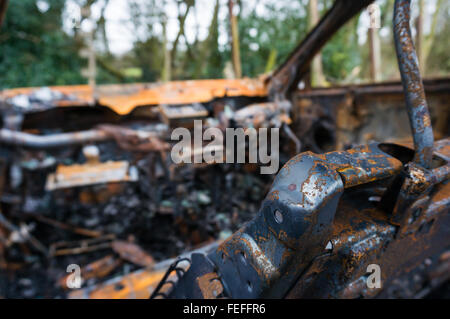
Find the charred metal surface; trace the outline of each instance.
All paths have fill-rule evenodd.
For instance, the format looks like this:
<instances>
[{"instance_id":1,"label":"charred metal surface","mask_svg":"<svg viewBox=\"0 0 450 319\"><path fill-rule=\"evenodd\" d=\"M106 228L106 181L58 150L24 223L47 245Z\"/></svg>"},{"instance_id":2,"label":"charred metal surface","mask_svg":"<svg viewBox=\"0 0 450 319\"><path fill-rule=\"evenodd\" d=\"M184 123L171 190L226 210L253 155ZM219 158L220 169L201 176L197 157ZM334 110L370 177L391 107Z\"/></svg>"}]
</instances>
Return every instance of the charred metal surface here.
<instances>
[{"instance_id":1,"label":"charred metal surface","mask_svg":"<svg viewBox=\"0 0 450 319\"><path fill-rule=\"evenodd\" d=\"M256 99L267 96L267 91L262 79L223 79L205 80L173 81L166 83L113 84L96 86L97 100L92 89L89 85L56 86L40 88L17 88L0 91L0 98L10 105L17 106L25 112L34 112L52 108L83 107L98 105L109 108L119 115L128 115L139 107L154 106L162 104L173 105L179 105L195 103L205 103L215 99L226 98L252 97Z\"/></svg>"},{"instance_id":2,"label":"charred metal surface","mask_svg":"<svg viewBox=\"0 0 450 319\"><path fill-rule=\"evenodd\" d=\"M59 189L69 188L82 186L99 184L123 182L134 182L138 181L138 173L136 167L130 166L128 162L124 161L109 161L104 163L90 163L83 165L76 164L71 166L58 166L55 173L49 174L47 180L45 188L48 191Z\"/></svg>"},{"instance_id":3,"label":"charred metal surface","mask_svg":"<svg viewBox=\"0 0 450 319\"><path fill-rule=\"evenodd\" d=\"M309 149L315 152L330 151L336 149L341 150L355 145L364 144L374 141L387 141L399 143L411 140L411 130L409 125L400 125L400 123L408 123L408 116L405 106L405 98L401 82L385 82L387 83L356 85L327 88L321 88L298 90L294 93L292 111L292 129L302 142L303 150ZM448 124L450 120L450 109L447 102L450 97L450 81L447 79L423 80L431 115L431 121L436 138L440 139L450 134L450 128Z\"/></svg>"},{"instance_id":4,"label":"charred metal surface","mask_svg":"<svg viewBox=\"0 0 450 319\"><path fill-rule=\"evenodd\" d=\"M47 136L43 136L5 129L0 129L0 140L2 143L15 145L25 147L42 149L47 148L67 146L69 145L103 141L109 138L105 132L97 130L92 130L69 133L54 134Z\"/></svg>"},{"instance_id":5,"label":"charred metal surface","mask_svg":"<svg viewBox=\"0 0 450 319\"><path fill-rule=\"evenodd\" d=\"M401 171L402 165L400 161L380 150L376 144L341 152L333 152L319 155L308 152L300 154L289 161L279 172L256 218L226 241L213 253L207 257L216 265L215 270L221 278L227 296L235 298L253 298L257 297L280 298L285 296L289 289L308 266L311 260L324 252L331 231L339 200L346 188L387 180Z\"/></svg>"},{"instance_id":6,"label":"charred metal surface","mask_svg":"<svg viewBox=\"0 0 450 319\"><path fill-rule=\"evenodd\" d=\"M97 129L75 132L46 135L39 135L6 129L0 129L0 143L13 145L27 148L40 149L44 149L65 147L78 144L85 144L115 139L119 145L126 149L131 149L144 151L155 150L164 150L168 149L168 145L158 139L158 136L152 132L141 131L137 131L118 126L106 125L102 125Z\"/></svg>"},{"instance_id":7,"label":"charred metal surface","mask_svg":"<svg viewBox=\"0 0 450 319\"><path fill-rule=\"evenodd\" d=\"M407 164L404 174L400 177L403 181L391 218L392 223L402 227L402 234L405 233L412 232L418 229L411 228L409 225L418 218L420 214L430 203L430 195L435 185L440 183L449 179L450 175L450 163L446 162L446 163L434 169L430 170L424 168L414 163Z\"/></svg>"},{"instance_id":8,"label":"charred metal surface","mask_svg":"<svg viewBox=\"0 0 450 319\"><path fill-rule=\"evenodd\" d=\"M414 161L425 168L430 168L433 151L433 143L434 139L430 116L425 96L422 80L419 69L418 62L412 39L410 27L410 0L396 0L394 8L394 36L398 62L406 99L406 104L413 136L416 151Z\"/></svg>"},{"instance_id":9,"label":"charred metal surface","mask_svg":"<svg viewBox=\"0 0 450 319\"><path fill-rule=\"evenodd\" d=\"M290 93L297 88L298 83L305 74L305 72L311 61L316 54L323 46L335 33L343 25L364 8L374 1L372 0L353 1L349 0L337 0L317 25L297 47L284 63L275 71L268 81L268 86L269 96L275 100L283 100L289 97Z\"/></svg>"},{"instance_id":10,"label":"charred metal surface","mask_svg":"<svg viewBox=\"0 0 450 319\"><path fill-rule=\"evenodd\" d=\"M10 267L3 257L3 247L10 247L18 240L20 250L10 250L30 258L25 242L45 256L64 256L110 249L116 254L91 261L82 268L89 276L101 278L126 261L148 268L130 272L109 282L70 293L72 298L146 298L153 292L152 297L193 298L298 298L417 297L449 278L450 220L450 194L449 183L450 139L444 139L430 145L431 122L439 139L448 135L450 84L448 79L424 81L433 117L429 116L407 24L407 1L399 1L404 17L397 22L399 58L404 88L398 83L389 83L297 91L298 84L314 55L341 25L373 1L338 0L317 26L264 86L264 79L180 81L161 84L99 85L97 101L88 86L13 89L0 92L3 125L0 131L0 269ZM213 163L175 166L168 159L170 127L191 127L195 118L223 130L228 127L251 128L282 127L283 167L268 190L272 178L252 175L255 165L230 166ZM154 258L133 242L133 235L145 237L152 253L167 257L180 253L181 247L195 247L206 242L228 237L223 244L180 258L191 266L181 267L178 262L154 270ZM56 241L52 231L45 246L34 236L16 237L29 229L22 224L23 217L89 238ZM406 126L392 124L394 117L398 123L407 122L403 92L405 92L416 147L368 141L401 140L411 134ZM367 264L381 265L383 288L367 288ZM106 153L80 152L80 147L93 144ZM254 216L263 195L267 195L254 219L230 236L243 222ZM78 210L58 210L60 203L77 206ZM129 241L116 239L124 234L124 229L131 230ZM102 225L107 220L120 213L120 221ZM68 220L96 229L86 229L67 224ZM218 225L231 218L226 232ZM44 215L58 211L59 221ZM197 147L192 155L205 151Z\"/></svg>"},{"instance_id":11,"label":"charred metal surface","mask_svg":"<svg viewBox=\"0 0 450 319\"><path fill-rule=\"evenodd\" d=\"M191 264L190 268L194 271L188 271L177 283L178 287L182 287L179 289L173 289L168 297L172 298L185 299L185 298L192 299L210 299L219 298L223 292L223 287L218 275L214 270L215 268L213 263L203 254L193 254L191 257Z\"/></svg>"},{"instance_id":12,"label":"charred metal surface","mask_svg":"<svg viewBox=\"0 0 450 319\"><path fill-rule=\"evenodd\" d=\"M330 249L325 254L314 259L311 265L287 296L289 298L367 298L371 297L392 298L408 298L419 297L425 287L430 287L429 276L439 265L439 257L448 249L450 240L449 231L450 224L448 198L446 203L440 203L440 212L434 204L427 207L416 222L414 231L402 236L402 229L390 223L388 214L377 205L368 201L359 200L350 192L343 197L338 209L330 238ZM380 266L382 287L377 289L368 287L367 280L370 273L367 269L368 264L376 264ZM448 184L441 184L436 190L433 200L448 195ZM435 279L443 283L446 279L445 275ZM358 192L359 198L363 195L365 199L371 195Z\"/></svg>"},{"instance_id":13,"label":"charred metal surface","mask_svg":"<svg viewBox=\"0 0 450 319\"><path fill-rule=\"evenodd\" d=\"M426 208L432 190L434 185L448 179L450 171L449 163L438 163L437 167L433 167L433 145L434 137L429 113L414 47L412 41L409 25L410 15L410 1L396 0L394 11L394 32L398 61L405 94L408 113L414 141L415 153L413 162L407 164L404 174L401 188L391 218L392 222L402 228L401 235L406 235L416 230L410 224L419 217L421 211Z\"/></svg>"},{"instance_id":14,"label":"charred metal surface","mask_svg":"<svg viewBox=\"0 0 450 319\"><path fill-rule=\"evenodd\" d=\"M448 279L448 256L450 247L449 162L448 158L450 139L445 139L434 145L430 118L409 29L409 1L396 0L394 20L398 57L414 141L414 150L395 144L371 144L340 152L332 152L319 155L309 152L299 154L286 163L277 175L256 217L196 265L192 266L174 288L174 296L200 296L185 289L192 286L195 278L209 277L209 272L217 273L223 286L225 296L233 298L296 298L307 297L324 298L391 297L414 297L423 295L425 287L439 284ZM368 266L372 264L380 267L383 286L371 287L368 283ZM205 270L201 268L212 263L214 267Z\"/></svg>"},{"instance_id":15,"label":"charred metal surface","mask_svg":"<svg viewBox=\"0 0 450 319\"><path fill-rule=\"evenodd\" d=\"M359 192L359 200L354 196L344 197L338 209L330 241L331 249L327 255L316 258L309 269L290 293L289 297L349 298L370 297L408 298L423 297L426 289L448 280L446 275L436 276L438 270L444 267L441 257L449 247L450 240L449 197L449 183L443 183L434 188L430 196L425 195L410 206L415 208L412 214L406 210L401 213L408 216L406 225L396 226L390 222L391 215L384 210L382 205L375 205L366 200L370 193L364 196ZM366 283L368 275L366 266L371 263L377 264L381 267L382 285L381 289L369 289ZM444 144L448 145L450 141L446 139L439 142L436 148L443 149ZM422 205L421 209L417 211L418 205Z\"/></svg>"},{"instance_id":16,"label":"charred metal surface","mask_svg":"<svg viewBox=\"0 0 450 319\"><path fill-rule=\"evenodd\" d=\"M402 171L402 161L380 150L380 145L374 144L369 146L342 152L335 152L319 155L307 152L294 157L279 172L256 218L227 240L214 252L206 256L206 260L215 264L213 269L222 282L225 296L235 298L346 298L388 296L413 297L420 294L423 287L427 286L430 274L437 271L439 257L450 246L449 185L432 178L432 190L397 211L406 221L400 224L393 221L394 214L386 210L381 199L384 193L390 192L396 176L400 176ZM367 265L372 263L381 265L383 286L379 289L367 288ZM385 144L381 148L391 151L396 148L396 155L403 160L412 157L412 149ZM187 298L192 296L186 288L193 278L183 277L174 289L177 297L182 290ZM436 146L441 150L448 148L450 140L446 138ZM434 277L435 282L445 280L445 276ZM196 274L201 277L213 270ZM409 282L413 275L416 280L415 284ZM407 282L410 286L399 293ZM408 278L400 282L394 278ZM442 167L449 167L446 160ZM192 270L199 269L192 264Z\"/></svg>"}]
</instances>

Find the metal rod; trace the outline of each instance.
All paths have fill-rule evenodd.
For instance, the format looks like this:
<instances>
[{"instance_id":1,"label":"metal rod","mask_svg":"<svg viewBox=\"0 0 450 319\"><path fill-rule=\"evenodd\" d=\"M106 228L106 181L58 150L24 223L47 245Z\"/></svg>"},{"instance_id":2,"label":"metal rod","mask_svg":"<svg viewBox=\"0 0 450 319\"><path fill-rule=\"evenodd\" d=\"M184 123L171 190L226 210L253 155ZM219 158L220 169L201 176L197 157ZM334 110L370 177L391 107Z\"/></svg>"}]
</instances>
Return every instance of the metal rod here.
<instances>
[{"instance_id":1,"label":"metal rod","mask_svg":"<svg viewBox=\"0 0 450 319\"><path fill-rule=\"evenodd\" d=\"M432 175L434 179L433 182L435 184L440 183L450 178L450 164L448 164L432 170Z\"/></svg>"},{"instance_id":2,"label":"metal rod","mask_svg":"<svg viewBox=\"0 0 450 319\"><path fill-rule=\"evenodd\" d=\"M432 159L434 138L431 124L431 120L425 96L422 80L419 69L417 57L411 35L410 24L410 0L396 0L394 8L394 37L397 56L405 97L408 114L413 136L415 151L414 162L425 168L430 168Z\"/></svg>"},{"instance_id":3,"label":"metal rod","mask_svg":"<svg viewBox=\"0 0 450 319\"><path fill-rule=\"evenodd\" d=\"M121 126L108 124L102 124L93 129L67 133L61 133L49 135L39 135L21 132L4 128L0 129L0 144L9 144L27 148L40 149L45 149L62 147L74 145L105 141L110 140L116 140L120 147L131 148L136 147L142 151L165 149L165 143L158 139L164 133L160 131L136 130Z\"/></svg>"},{"instance_id":4,"label":"metal rod","mask_svg":"<svg viewBox=\"0 0 450 319\"><path fill-rule=\"evenodd\" d=\"M71 145L81 144L89 142L105 141L113 137L101 130L91 130L67 133L54 134L50 135L38 135L15 131L3 128L4 129L0 129L0 143L8 144L31 148L38 149L42 149L59 147Z\"/></svg>"}]
</instances>

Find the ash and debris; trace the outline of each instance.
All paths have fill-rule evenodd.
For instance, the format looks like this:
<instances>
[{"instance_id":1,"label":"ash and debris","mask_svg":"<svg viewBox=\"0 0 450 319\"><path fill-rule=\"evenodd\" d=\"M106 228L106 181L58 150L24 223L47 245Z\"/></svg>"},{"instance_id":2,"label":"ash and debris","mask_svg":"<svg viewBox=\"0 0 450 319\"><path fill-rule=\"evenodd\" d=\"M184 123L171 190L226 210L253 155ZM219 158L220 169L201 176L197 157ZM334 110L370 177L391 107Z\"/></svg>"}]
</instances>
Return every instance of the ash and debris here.
<instances>
[{"instance_id":1,"label":"ash and debris","mask_svg":"<svg viewBox=\"0 0 450 319\"><path fill-rule=\"evenodd\" d=\"M118 258L122 257L108 245L88 252L55 255L55 247L66 246L77 246L77 241L93 239L81 234L92 232L101 236L113 236L114 240L134 244L157 262L170 258L213 241L226 238L254 216L272 180L272 176L256 174L243 165L222 164L195 169L190 166L180 167L173 178L169 178L157 155L152 154L134 162L140 173L139 182L106 184L59 190L50 193L41 191L45 174L33 174L33 169L29 171L36 189L25 196L26 200L20 205L9 204L8 221L18 227L15 240L12 233L0 232L0 267L0 298L66 298L69 291L63 287L62 280L67 274L66 270L69 264L76 264L82 267L113 254ZM114 277L124 275L143 267L127 260L123 260L106 275L92 277L84 281L82 287L87 287ZM24 169L20 170L11 169L17 180L15 186L21 188L31 178ZM112 144L100 145L102 156L111 160ZM131 159L123 152L112 156L116 159ZM30 238L35 239L40 245L31 242ZM65 163L70 162L70 157L65 157ZM28 163L28 168L36 165Z\"/></svg>"}]
</instances>

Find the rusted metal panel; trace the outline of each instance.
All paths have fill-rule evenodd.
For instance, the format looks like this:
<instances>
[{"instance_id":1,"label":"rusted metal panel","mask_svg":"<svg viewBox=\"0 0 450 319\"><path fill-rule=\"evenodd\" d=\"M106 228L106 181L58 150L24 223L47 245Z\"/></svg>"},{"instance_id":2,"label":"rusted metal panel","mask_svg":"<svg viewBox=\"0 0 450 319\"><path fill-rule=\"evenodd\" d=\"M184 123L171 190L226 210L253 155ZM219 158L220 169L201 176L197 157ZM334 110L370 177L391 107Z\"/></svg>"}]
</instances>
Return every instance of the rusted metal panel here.
<instances>
[{"instance_id":1,"label":"rusted metal panel","mask_svg":"<svg viewBox=\"0 0 450 319\"><path fill-rule=\"evenodd\" d=\"M143 267L147 267L148 269L152 269L155 263L154 258L137 245L131 242L128 242L117 240L112 243L111 247L114 251L119 254L122 259L129 261L135 264Z\"/></svg>"},{"instance_id":2,"label":"rusted metal panel","mask_svg":"<svg viewBox=\"0 0 450 319\"><path fill-rule=\"evenodd\" d=\"M299 154L286 163L277 175L256 217L235 233L213 252L196 257L187 273L178 281L169 297L176 298L212 296L212 288L202 286L198 279L204 277L219 278L223 288L223 294L215 297L247 298L312 298L354 298L358 297L395 296L395 290L401 287L403 296L415 297L424 293L421 289L426 280L446 280L449 276L442 275L448 268L448 246L450 242L450 223L448 191L450 174L450 163L447 156L450 139L445 139L434 145L430 119L419 72L413 60L413 71L404 65L401 57L414 51L412 45L405 48L400 46L398 58L414 140L414 150L395 144L371 144L340 152L336 151L320 155L309 152ZM367 283L367 266L373 263L382 269L383 289L373 290ZM402 32L409 33L409 15L398 8L406 5L409 14L409 1L396 0L394 25L400 20L405 24ZM340 119L339 124L342 128L352 129L358 126L357 117ZM344 106L351 107L348 96L344 96Z\"/></svg>"},{"instance_id":3,"label":"rusted metal panel","mask_svg":"<svg viewBox=\"0 0 450 319\"><path fill-rule=\"evenodd\" d=\"M185 127L192 128L193 126L194 120L200 120L204 119L208 116L208 112L205 107L200 104L196 103L197 104L179 106L159 105L159 112L162 119L165 124L172 128L180 127Z\"/></svg>"},{"instance_id":4,"label":"rusted metal panel","mask_svg":"<svg viewBox=\"0 0 450 319\"><path fill-rule=\"evenodd\" d=\"M448 214L435 215L436 220L430 229L412 233L400 239L393 239L397 229L390 224L384 212L370 207L363 210L355 205L355 201L344 200L334 222L331 239L332 248L323 255L315 258L309 268L288 294L287 298L368 298L372 297L389 298L411 298L419 296L421 288L429 285L427 277L439 266L439 259L442 253L442 241L449 242L447 228L449 224ZM376 264L380 266L382 287L378 289L370 289L367 285L368 274L366 269L368 264ZM445 276L441 276L441 284L445 280ZM449 185L441 185L445 188Z\"/></svg>"},{"instance_id":5,"label":"rusted metal panel","mask_svg":"<svg viewBox=\"0 0 450 319\"><path fill-rule=\"evenodd\" d=\"M405 107L405 99L400 82L387 82L374 85L370 84L353 85L328 88L320 88L300 90L294 93L292 110L293 130L306 147L316 152L327 151L334 149L344 149L352 145L363 144L373 141L385 141L397 143L411 140L411 130L408 124L408 116ZM442 139L450 133L448 124L450 120L450 110L447 102L450 97L450 82L448 78L424 80L424 85L428 100L434 132L437 139Z\"/></svg>"},{"instance_id":6,"label":"rusted metal panel","mask_svg":"<svg viewBox=\"0 0 450 319\"><path fill-rule=\"evenodd\" d=\"M74 299L148 299L153 291L164 276L165 272L164 270L154 271L146 270L144 269L121 278L116 278L105 283L94 289L81 289L70 293L69 298Z\"/></svg>"},{"instance_id":7,"label":"rusted metal panel","mask_svg":"<svg viewBox=\"0 0 450 319\"><path fill-rule=\"evenodd\" d=\"M308 152L293 158L280 170L256 218L227 240L214 252L208 255L220 277L227 295L236 298L244 298L267 297L272 298L283 297L308 265L311 259L320 254L325 248L332 226L338 202L345 189L378 181L386 181L401 170L403 163L382 151L375 145L351 150L345 152L333 152L322 155L318 155ZM183 276L180 285L187 279ZM173 296L179 296L175 290Z\"/></svg>"},{"instance_id":8,"label":"rusted metal panel","mask_svg":"<svg viewBox=\"0 0 450 319\"><path fill-rule=\"evenodd\" d=\"M403 139L411 133L403 123L407 123L402 86L398 83L388 83L296 91L298 81L303 75L312 56L341 25L371 1L362 1L356 5L348 0L339 0L314 31L267 83L263 79L182 81L163 84L140 84L100 86L96 91L97 101L88 86L13 89L4 91L2 97L22 109L23 113L40 111L61 106L107 106L120 115L126 115L139 106L160 105L144 109L162 116L166 123L164 132L134 131L123 126L101 125L92 130L43 136L16 131L20 126L14 117L8 123L13 126L0 131L0 139L14 146L35 148L29 154L46 148L115 140L122 153L132 153L135 161L148 154L161 157L159 178L166 174L172 183L179 167L165 163L169 145L162 139L169 133L168 126L178 126L180 121L207 117L213 108L215 116L225 111L225 99L214 104L213 99L246 96L251 103L233 110L228 120L218 116L220 130L232 124L241 127L281 127L296 144L297 154L301 148L312 150L293 157L278 174L256 217L218 247L182 259L190 262L190 268L181 267L178 259L165 271L154 264L154 259L135 244L118 240L113 236L75 228L51 221L47 223L94 239L59 242L52 244L48 253L52 256L77 254L112 249L124 260L148 268L69 294L73 298L127 298L170 297L180 298L265 297L297 297L342 298L393 296L392 288L403 287L405 296L417 296L423 292L411 282L411 276L422 276L420 283L446 281L448 271L449 209L450 139L435 142L433 157L429 154L413 163L414 151L418 154L426 154L427 143L420 142L425 126L435 125L438 138L448 135L448 102L450 87L448 79L424 82L434 117L429 117L419 73L414 74L412 92L420 96L411 98L407 93L407 106L415 108L414 99L420 107L418 125L412 124L416 151L412 142L409 146L373 143L348 149L353 144L372 140ZM137 180L130 172L128 161L99 163L98 155L86 152L87 164L59 165L54 173L49 175L47 190L102 184L110 195L118 190L119 182ZM101 277L119 264L120 260L108 256L84 267L88 277ZM381 265L385 290L375 291L367 288L367 267L370 262ZM383 123L392 124L394 117L398 123L390 132ZM268 96L266 84L270 87L270 102L255 99ZM289 129L293 112L296 137ZM86 204L87 194L80 192L80 202ZM209 150L197 148L189 156ZM170 205L165 213L174 214L176 210ZM3 218L3 223L15 231L12 224ZM173 291L168 280L178 281ZM206 103L199 109L192 107L194 103ZM341 151L321 153L335 147ZM294 90L293 101L285 99ZM102 196L97 188L94 197ZM39 249L39 242L33 244Z\"/></svg>"},{"instance_id":9,"label":"rusted metal panel","mask_svg":"<svg viewBox=\"0 0 450 319\"><path fill-rule=\"evenodd\" d=\"M245 79L225 79L203 80L177 81L165 83L148 83L113 85L100 85L96 87L96 93L98 97L98 104L111 108L115 112L120 115L126 115L139 106L144 106L166 104L187 104L207 102L217 98L246 96L247 97L263 97L267 95L266 88L262 79ZM73 86L57 86L49 87L50 91L55 93L56 97L48 101L49 107L78 106L87 106L96 104L92 88L87 85L75 85ZM17 88L0 91L0 98L7 102L13 102L10 100L22 95L25 99L41 88ZM30 110L39 110L45 107L40 103L33 104L28 102Z\"/></svg>"},{"instance_id":10,"label":"rusted metal panel","mask_svg":"<svg viewBox=\"0 0 450 319\"><path fill-rule=\"evenodd\" d=\"M154 293L165 293L169 292L172 285L167 285L158 287L164 277L169 281L175 282L179 279L175 272L166 272L175 262L178 268L186 270L191 266L187 260L191 258L194 253L204 253L215 249L221 242L215 242L190 252L188 252L180 256L180 259L172 259L155 264L152 269L141 269L125 275L116 277L105 282L97 285L74 291L69 294L69 298L74 299L148 299ZM221 288L215 284L216 289Z\"/></svg>"},{"instance_id":11,"label":"rusted metal panel","mask_svg":"<svg viewBox=\"0 0 450 319\"><path fill-rule=\"evenodd\" d=\"M125 161L109 161L104 163L90 163L83 165L76 164L68 166L60 165L57 167L56 172L48 175L46 186L46 190L51 191L58 189L77 187L98 184L120 182L136 182L138 179L138 173L135 167L129 165L129 163Z\"/></svg>"},{"instance_id":12,"label":"rusted metal panel","mask_svg":"<svg viewBox=\"0 0 450 319\"><path fill-rule=\"evenodd\" d=\"M448 184L438 182L432 197L422 209L423 213L411 222L397 226L392 221L392 215L385 207L382 194L392 192L389 188L402 169L403 163L374 146L344 152L333 152L322 155L315 155L307 152L295 157L282 168L274 182L256 218L227 240L214 252L195 262L191 266L196 274L193 279L212 275L208 267L201 272L204 263L214 263L214 269L223 286L224 296L236 298L268 297L309 298L343 298L392 296L390 290L368 289L366 265L373 263L380 265L384 273L382 279L384 284L392 289L398 286L394 279L419 273L426 280L427 276L441 266L437 260L450 239L447 229L450 224L448 212ZM200 286L187 274L181 278L170 296L177 298L188 296L202 298L211 295L212 291ZM414 214L408 206L400 212L409 220ZM418 293L416 288L403 291L411 297ZM385 144L381 148L390 152L397 147ZM426 269L420 268L427 256L430 261ZM413 152L405 149L406 155L411 161ZM448 139L440 142L439 149L443 149L442 143L450 143ZM368 175L355 174L355 170L361 170ZM420 197L417 203L423 202ZM201 294L194 292L200 290Z\"/></svg>"}]
</instances>

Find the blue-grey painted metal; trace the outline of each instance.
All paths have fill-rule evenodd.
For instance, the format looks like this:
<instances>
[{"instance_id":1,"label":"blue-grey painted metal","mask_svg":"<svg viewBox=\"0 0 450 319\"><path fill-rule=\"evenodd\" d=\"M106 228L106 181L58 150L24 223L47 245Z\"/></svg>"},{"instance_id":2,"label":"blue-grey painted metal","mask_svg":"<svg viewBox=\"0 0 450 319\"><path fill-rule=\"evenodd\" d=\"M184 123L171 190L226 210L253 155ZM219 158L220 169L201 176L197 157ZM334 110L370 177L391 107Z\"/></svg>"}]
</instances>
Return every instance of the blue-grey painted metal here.
<instances>
[{"instance_id":1,"label":"blue-grey painted metal","mask_svg":"<svg viewBox=\"0 0 450 319\"><path fill-rule=\"evenodd\" d=\"M427 104L422 80L419 69L417 57L411 35L410 24L410 0L396 0L394 10L394 36L398 62L405 94L407 109L412 130L415 149L414 163L415 162L425 168L430 168L432 159L434 138L432 129L431 120Z\"/></svg>"}]
</instances>

